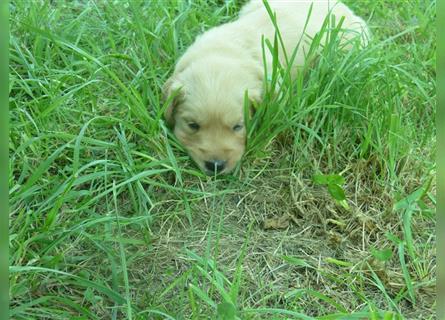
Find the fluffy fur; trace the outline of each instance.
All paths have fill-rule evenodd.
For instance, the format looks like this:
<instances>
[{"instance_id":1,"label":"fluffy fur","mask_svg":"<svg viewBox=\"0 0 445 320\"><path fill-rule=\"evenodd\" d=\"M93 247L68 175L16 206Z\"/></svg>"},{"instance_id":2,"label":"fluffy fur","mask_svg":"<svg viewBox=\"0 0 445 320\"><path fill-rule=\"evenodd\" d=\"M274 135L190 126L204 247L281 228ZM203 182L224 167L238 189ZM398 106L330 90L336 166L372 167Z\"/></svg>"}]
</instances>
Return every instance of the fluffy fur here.
<instances>
[{"instance_id":1,"label":"fluffy fur","mask_svg":"<svg viewBox=\"0 0 445 320\"><path fill-rule=\"evenodd\" d=\"M261 43L262 36L271 40L274 38L275 29L261 0L252 0L243 7L237 20L214 28L199 36L179 60L173 74L163 88L165 97L175 96L170 106L166 109L165 116L168 123L174 127L174 133L202 170L210 174L214 172L226 173L232 170L241 158L245 150L246 134L243 122L244 92L248 90L249 98L258 102L261 100L264 76L264 70ZM276 14L279 28L288 54L292 53L297 44L302 39L292 70L296 72L297 67L304 64L304 53L310 44L310 40L320 29L329 11L339 22L341 17L346 17L341 28L349 30L342 35L344 40L359 35L365 45L370 33L365 22L341 2L322 0L305 1L291 0L269 0L269 5ZM267 70L271 70L272 60L270 53L266 53ZM313 4L311 15L304 35L303 32L311 4ZM279 56L281 63L285 65L284 53L280 49Z\"/></svg>"}]
</instances>

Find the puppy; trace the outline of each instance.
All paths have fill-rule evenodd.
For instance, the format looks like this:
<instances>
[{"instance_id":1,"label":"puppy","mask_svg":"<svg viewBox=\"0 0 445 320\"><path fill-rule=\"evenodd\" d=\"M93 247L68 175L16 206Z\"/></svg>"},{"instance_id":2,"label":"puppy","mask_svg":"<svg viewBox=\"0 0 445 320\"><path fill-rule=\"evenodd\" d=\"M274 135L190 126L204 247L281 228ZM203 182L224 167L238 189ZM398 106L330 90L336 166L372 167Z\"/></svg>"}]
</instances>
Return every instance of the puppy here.
<instances>
[{"instance_id":1,"label":"puppy","mask_svg":"<svg viewBox=\"0 0 445 320\"><path fill-rule=\"evenodd\" d=\"M172 76L165 83L163 90L165 99L173 95L172 101L165 111L165 119L174 129L174 133L201 169L208 174L227 173L233 169L244 153L246 140L246 130L244 124L244 97L246 90L251 101L261 102L264 74L263 55L261 41L262 37L273 41L276 30L262 1L258 0L251 0L241 10L237 20L211 29L198 37L178 61ZM341 2L324 0L301 1L295 0L268 0L270 7L276 14L278 27L282 36L287 55L291 55L298 43L301 42L291 70L294 75L298 66L304 65L305 53L309 47L311 39L318 33L329 12L334 16L337 23L344 16L342 42L356 36L360 36L365 46L369 33L365 22ZM265 61L267 70L272 70L272 54L266 49ZM280 47L279 54L280 63L286 67L285 53ZM311 4L312 9L309 21L305 27Z\"/></svg>"}]
</instances>

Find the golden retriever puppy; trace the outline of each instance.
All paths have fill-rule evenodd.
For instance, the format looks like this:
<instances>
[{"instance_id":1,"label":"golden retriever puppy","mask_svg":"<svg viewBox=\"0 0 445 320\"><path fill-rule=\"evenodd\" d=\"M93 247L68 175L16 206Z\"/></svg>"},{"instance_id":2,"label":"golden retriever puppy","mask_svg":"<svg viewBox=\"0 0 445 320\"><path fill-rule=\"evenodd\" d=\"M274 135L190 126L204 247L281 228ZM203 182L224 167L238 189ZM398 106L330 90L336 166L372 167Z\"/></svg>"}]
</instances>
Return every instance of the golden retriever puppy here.
<instances>
[{"instance_id":1,"label":"golden retriever puppy","mask_svg":"<svg viewBox=\"0 0 445 320\"><path fill-rule=\"evenodd\" d=\"M245 150L246 134L244 123L244 97L246 89L250 100L260 102L263 88L264 70L261 40L263 36L273 42L275 29L264 5L261 0L252 0L241 9L238 19L214 28L199 36L178 61L172 76L166 82L163 89L165 98L174 96L172 103L166 108L165 117L168 123L174 127L174 133L201 169L209 174L230 172L241 158ZM310 41L320 29L330 11L337 21L344 17L342 28L346 30L342 39L348 39L354 36L361 36L365 45L369 32L365 22L342 3L336 1L320 0L305 1L293 0L268 0L270 7L276 13L277 21L287 54L291 55L301 38L302 40L292 69L294 73L298 66L304 65L305 52L310 45ZM272 68L272 55L266 51L266 66L269 72ZM279 58L282 65L286 66L284 50L279 50ZM308 24L304 30L311 4L312 10Z\"/></svg>"}]
</instances>

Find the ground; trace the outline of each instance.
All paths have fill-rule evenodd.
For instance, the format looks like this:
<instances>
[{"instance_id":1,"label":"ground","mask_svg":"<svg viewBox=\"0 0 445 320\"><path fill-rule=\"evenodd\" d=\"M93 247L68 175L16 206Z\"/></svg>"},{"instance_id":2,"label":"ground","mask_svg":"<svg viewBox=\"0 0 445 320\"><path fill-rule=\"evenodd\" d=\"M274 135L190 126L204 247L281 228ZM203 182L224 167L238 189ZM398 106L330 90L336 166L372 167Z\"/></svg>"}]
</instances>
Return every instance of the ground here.
<instances>
[{"instance_id":1,"label":"ground","mask_svg":"<svg viewBox=\"0 0 445 320\"><path fill-rule=\"evenodd\" d=\"M435 1L351 1L346 2L371 25L372 39L367 49L356 47L346 53L335 39L319 45L318 54L293 83L285 80L281 95L267 95L249 123L248 151L235 174L210 178L201 173L165 126L162 115L164 107L160 89L172 71L176 60L199 33L235 17L242 1L12 1L10 5L10 170L10 317L17 319L217 319L435 319L436 293L435 182Z\"/></svg>"}]
</instances>

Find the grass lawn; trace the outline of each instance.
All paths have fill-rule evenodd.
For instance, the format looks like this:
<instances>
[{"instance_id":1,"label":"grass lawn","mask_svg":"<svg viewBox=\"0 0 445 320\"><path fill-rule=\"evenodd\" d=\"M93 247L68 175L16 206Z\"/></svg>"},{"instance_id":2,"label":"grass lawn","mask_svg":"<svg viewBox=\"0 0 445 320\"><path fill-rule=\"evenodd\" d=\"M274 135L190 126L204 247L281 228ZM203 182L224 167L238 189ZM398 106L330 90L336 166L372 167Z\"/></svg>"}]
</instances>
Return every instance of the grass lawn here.
<instances>
[{"instance_id":1,"label":"grass lawn","mask_svg":"<svg viewBox=\"0 0 445 320\"><path fill-rule=\"evenodd\" d=\"M49 1L15 0L10 2L10 81L9 88L10 128L9 152L10 220L10 316L14 319L396 319L435 319L436 294L435 289L436 253L435 223L436 67L435 0L348 0L348 4L369 23L373 36L367 49L339 50L336 40L321 44L320 55L301 72L294 83L286 82L281 95L267 95L249 125L248 151L234 174L211 178L200 172L164 124L161 87L172 71L176 60L199 33L235 17L243 1L177 1L72 0Z\"/></svg>"}]
</instances>

